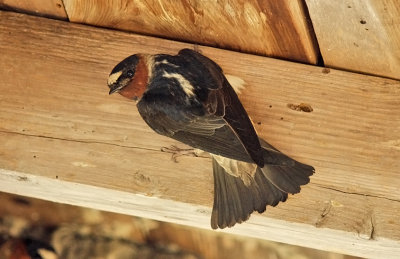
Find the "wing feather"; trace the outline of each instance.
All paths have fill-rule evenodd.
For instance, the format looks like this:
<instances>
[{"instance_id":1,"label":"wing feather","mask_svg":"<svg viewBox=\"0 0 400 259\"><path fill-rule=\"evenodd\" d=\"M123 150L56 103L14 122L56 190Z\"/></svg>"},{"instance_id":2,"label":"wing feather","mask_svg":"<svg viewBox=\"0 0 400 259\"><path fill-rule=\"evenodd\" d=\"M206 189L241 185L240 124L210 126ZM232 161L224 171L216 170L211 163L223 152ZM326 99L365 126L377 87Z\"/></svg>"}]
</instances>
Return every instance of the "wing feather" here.
<instances>
[{"instance_id":1,"label":"wing feather","mask_svg":"<svg viewBox=\"0 0 400 259\"><path fill-rule=\"evenodd\" d=\"M172 138L194 147L211 153L246 162L254 162L261 167L265 166L263 152L255 130L246 112L233 89L223 74L222 70L215 62L196 52L188 49L180 50L178 55L174 57L174 61L186 66L182 75L192 84L195 93L195 97L175 98L173 91L182 91L175 82L156 78L145 93L137 105L140 114L150 127L158 133ZM162 87L165 91L159 91ZM199 70L201 73L199 78Z\"/></svg>"}]
</instances>

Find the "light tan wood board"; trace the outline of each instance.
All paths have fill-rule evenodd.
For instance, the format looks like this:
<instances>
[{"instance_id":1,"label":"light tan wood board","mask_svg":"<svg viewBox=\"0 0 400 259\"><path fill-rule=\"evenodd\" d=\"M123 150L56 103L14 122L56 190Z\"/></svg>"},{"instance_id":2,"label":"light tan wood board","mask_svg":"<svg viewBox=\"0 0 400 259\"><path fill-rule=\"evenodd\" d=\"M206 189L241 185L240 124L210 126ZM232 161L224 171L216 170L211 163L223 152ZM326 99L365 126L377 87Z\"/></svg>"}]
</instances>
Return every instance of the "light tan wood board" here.
<instances>
[{"instance_id":1,"label":"light tan wood board","mask_svg":"<svg viewBox=\"0 0 400 259\"><path fill-rule=\"evenodd\" d=\"M154 0L90 0L86 1L70 0L64 0L65 7L70 21L120 29L148 35L154 35L166 38L236 50L249 53L254 53L298 61L306 63L316 64L318 57L318 52L313 32L307 19L303 1L299 0L290 0L278 1L274 0L258 1L254 0L248 1L233 0L209 1L168 0L164 1Z\"/></svg>"},{"instance_id":2,"label":"light tan wood board","mask_svg":"<svg viewBox=\"0 0 400 259\"><path fill-rule=\"evenodd\" d=\"M306 0L309 11L322 55L326 66L372 74L393 78L400 79L400 4L398 0L350 0L330 1Z\"/></svg>"},{"instance_id":3,"label":"light tan wood board","mask_svg":"<svg viewBox=\"0 0 400 259\"><path fill-rule=\"evenodd\" d=\"M63 1L61 0L49 0L41 1L43 0L38 1L26 0L0 0L0 8L15 10L21 12L32 14L60 19L67 20L67 15L64 8Z\"/></svg>"},{"instance_id":4,"label":"light tan wood board","mask_svg":"<svg viewBox=\"0 0 400 259\"><path fill-rule=\"evenodd\" d=\"M51 200L205 228L209 228L209 219L213 188L210 158L206 157L180 157L178 163L172 162L170 153L161 152L159 148L173 145L184 146L151 131L139 116L133 103L119 96L108 96L107 77L113 66L123 58L135 52L160 53L175 53L180 49L191 45L148 37L10 13L0 12L0 53L0 77L2 81L0 92L0 169L0 190ZM394 258L400 253L400 228L398 224L400 207L400 162L400 119L398 115L400 85L398 81L315 67L210 48L200 47L201 51L221 65L226 73L240 77L247 83L247 87L240 97L253 120L260 135L285 153L317 168L310 184L304 187L301 193L290 197L288 201L275 208L270 208L261 216L253 215L248 222L224 231L359 256ZM288 108L288 104L310 104L314 112L306 113Z\"/></svg>"}]
</instances>

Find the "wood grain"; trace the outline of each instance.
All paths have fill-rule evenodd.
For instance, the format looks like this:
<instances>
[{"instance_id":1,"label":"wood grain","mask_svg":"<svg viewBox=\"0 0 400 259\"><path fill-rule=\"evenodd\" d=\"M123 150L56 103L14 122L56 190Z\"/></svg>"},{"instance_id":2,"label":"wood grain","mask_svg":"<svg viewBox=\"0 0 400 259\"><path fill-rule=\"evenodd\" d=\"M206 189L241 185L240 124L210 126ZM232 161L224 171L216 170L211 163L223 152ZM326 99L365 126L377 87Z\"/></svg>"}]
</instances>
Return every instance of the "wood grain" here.
<instances>
[{"instance_id":1,"label":"wood grain","mask_svg":"<svg viewBox=\"0 0 400 259\"><path fill-rule=\"evenodd\" d=\"M63 0L69 17L72 22L84 23L136 32L148 35L153 35L166 38L236 50L249 53L253 53L308 63L316 64L318 57L318 52L313 32L307 20L302 0L290 0L280 1L274 0L258 1L254 0L248 1L233 0L211 1L168 0L164 1L154 0L90 0L86 1L70 0Z\"/></svg>"},{"instance_id":2,"label":"wood grain","mask_svg":"<svg viewBox=\"0 0 400 259\"><path fill-rule=\"evenodd\" d=\"M0 190L45 199L200 227L209 229L209 216L213 190L210 159L206 157L180 157L178 163L172 162L170 153L161 152L159 148L172 145L184 146L152 132L141 119L133 103L119 96L108 96L106 83L108 74L115 64L128 55L139 52L156 53L175 53L180 49L191 45L148 37L17 14L0 12L0 74L0 144ZM400 207L400 162L400 119L398 115L400 104L400 85L399 81L315 67L211 48L201 47L201 51L221 65L226 73L241 77L248 85L240 97L252 118L260 135L285 153L317 168L310 184L304 187L301 193L290 197L288 201L275 208L267 208L266 214L252 216L248 223L223 231L347 254L370 257L397 258L400 253L400 228L398 224ZM310 105L314 110L308 113L289 109L288 104L302 104Z\"/></svg>"},{"instance_id":3,"label":"wood grain","mask_svg":"<svg viewBox=\"0 0 400 259\"><path fill-rule=\"evenodd\" d=\"M0 8L12 10L25 13L54 18L64 20L68 20L67 15L62 0L49 0L43 1L21 0L0 0Z\"/></svg>"},{"instance_id":4,"label":"wood grain","mask_svg":"<svg viewBox=\"0 0 400 259\"><path fill-rule=\"evenodd\" d=\"M330 1L306 0L309 11L324 61L326 66L378 75L393 78L400 79L400 5L398 0L370 0Z\"/></svg>"}]
</instances>

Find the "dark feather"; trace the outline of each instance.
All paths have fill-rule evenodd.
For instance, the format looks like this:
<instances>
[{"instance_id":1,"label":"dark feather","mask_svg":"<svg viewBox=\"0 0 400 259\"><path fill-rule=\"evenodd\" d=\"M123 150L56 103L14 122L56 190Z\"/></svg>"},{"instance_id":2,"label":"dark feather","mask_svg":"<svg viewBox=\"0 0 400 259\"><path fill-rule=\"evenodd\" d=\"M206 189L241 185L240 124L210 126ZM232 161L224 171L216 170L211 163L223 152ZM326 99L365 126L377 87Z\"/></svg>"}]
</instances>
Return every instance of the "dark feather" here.
<instances>
[{"instance_id":1,"label":"dark feather","mask_svg":"<svg viewBox=\"0 0 400 259\"><path fill-rule=\"evenodd\" d=\"M224 76L220 67L213 61L192 50L184 49L177 56L161 55L156 58L165 71L169 73L175 72L184 77L192 85L194 92L194 96L186 96L177 79L165 77L162 69L156 68L157 73L153 77L147 90L137 105L139 112L148 125L159 134L168 136L191 146L211 153L220 155L230 158L248 162L256 162L261 168L264 164L261 146L252 124L247 114L234 91ZM185 65L184 69L178 68Z\"/></svg>"},{"instance_id":2,"label":"dark feather","mask_svg":"<svg viewBox=\"0 0 400 259\"><path fill-rule=\"evenodd\" d=\"M188 49L183 49L177 54L184 57L192 63L197 63L194 61L198 61L206 67L211 75L212 79L219 83L215 83L211 85L218 85L218 88L212 87L206 102L206 106L215 108L214 114L222 116L226 122L243 146L245 150L256 164L263 168L264 163L260 144L256 133L247 113L241 103L237 95L223 74L222 70L215 62L195 51ZM208 110L212 114L213 111Z\"/></svg>"},{"instance_id":3,"label":"dark feather","mask_svg":"<svg viewBox=\"0 0 400 259\"><path fill-rule=\"evenodd\" d=\"M286 201L289 192L292 194L300 192L300 186L309 183L309 178L314 172L314 167L300 163L280 152L263 140L259 140L262 142L265 165L263 168L257 167L256 173L252 179L250 185L246 186L241 178L233 176L228 173L213 159L214 182L214 202L211 221L212 228L220 228L231 227L236 223L240 223L248 219L248 218L253 211L264 212L267 205L275 206L280 202Z\"/></svg>"},{"instance_id":4,"label":"dark feather","mask_svg":"<svg viewBox=\"0 0 400 259\"><path fill-rule=\"evenodd\" d=\"M271 145L264 141L265 140L260 139L260 141L264 150L264 159L266 162L266 166L262 170L263 174L277 187L281 190L292 194L300 192L300 186L309 183L309 177L315 172L313 167L299 162L287 156L279 151Z\"/></svg>"},{"instance_id":5,"label":"dark feather","mask_svg":"<svg viewBox=\"0 0 400 259\"><path fill-rule=\"evenodd\" d=\"M263 167L264 165L264 161L263 154L259 140L251 121L250 120L248 115L237 96L233 89L225 78L224 86L222 90L225 98L225 112L224 119L237 137L238 137L241 143L250 156L253 160L258 166Z\"/></svg>"},{"instance_id":6,"label":"dark feather","mask_svg":"<svg viewBox=\"0 0 400 259\"><path fill-rule=\"evenodd\" d=\"M246 186L242 180L238 177L233 176L229 174L213 159L214 189L214 202L211 219L211 225L213 229L220 228L231 227L237 223L240 223L247 220L253 211L257 211L261 213L265 211L267 205L276 206L281 201L285 201L287 198L287 193L280 190L272 184L270 182L261 171L259 167L256 172L255 177L251 179L250 185Z\"/></svg>"}]
</instances>

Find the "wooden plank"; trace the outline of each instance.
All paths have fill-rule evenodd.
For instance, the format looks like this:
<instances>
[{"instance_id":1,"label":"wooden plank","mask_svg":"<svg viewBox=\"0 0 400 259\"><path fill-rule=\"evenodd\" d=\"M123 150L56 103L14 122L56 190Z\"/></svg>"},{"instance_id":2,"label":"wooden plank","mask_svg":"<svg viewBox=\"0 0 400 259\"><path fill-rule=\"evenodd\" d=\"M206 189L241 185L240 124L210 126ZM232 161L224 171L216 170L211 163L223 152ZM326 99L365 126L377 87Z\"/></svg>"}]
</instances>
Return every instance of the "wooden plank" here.
<instances>
[{"instance_id":1,"label":"wooden plank","mask_svg":"<svg viewBox=\"0 0 400 259\"><path fill-rule=\"evenodd\" d=\"M90 0L86 1L72 0L63 0L69 17L72 22L85 23L99 26L115 28L155 36L236 50L249 53L253 53L308 63L316 64L318 57L318 52L313 32L309 25L302 0L292 0L278 1L274 0L258 1L254 0L248 1L233 0L211 1L139 0L135 1L123 0Z\"/></svg>"},{"instance_id":2,"label":"wooden plank","mask_svg":"<svg viewBox=\"0 0 400 259\"><path fill-rule=\"evenodd\" d=\"M141 119L133 103L119 96L108 96L106 79L113 66L124 57L136 52L159 53L176 53L180 48L192 46L186 44L23 15L0 12L0 64L0 103L0 168L4 169L1 174L0 190L51 200L146 217L209 229L209 214L212 201L212 181L210 159L206 157L180 157L178 163L173 162L169 153L161 152L159 148L178 143L153 133ZM240 97L256 125L257 131L273 145L297 159L315 166L316 172L309 185L305 186L300 194L291 196L288 201L275 208L268 208L266 214L252 216L249 222L224 231L358 256L396 258L400 253L400 229L398 225L400 206L400 179L398 175L400 168L400 119L398 115L400 104L400 82L392 80L315 67L205 47L200 47L202 52L220 64L228 74L239 76L247 83L247 87ZM288 104L310 104L314 112L307 113L289 109Z\"/></svg>"},{"instance_id":3,"label":"wooden plank","mask_svg":"<svg viewBox=\"0 0 400 259\"><path fill-rule=\"evenodd\" d=\"M50 178L0 169L0 187L5 191L13 193L26 195L27 191L33 197L55 201L61 201L65 203L102 210L154 219L156 220L188 225L200 228L206 228L211 211L209 207L184 203L120 191L64 181L55 181ZM370 233L357 233L357 237L352 233L327 229L323 229L273 218L266 219L264 216L254 215L248 223L235 226L233 229L222 230L224 232L283 242L290 240L290 244L313 246L317 245L319 249L330 251L334 250L348 252L356 247L357 253L372 258L378 258L383 252L386 258L395 258L399 254L398 243L390 240L370 240ZM324 190L316 189L317 193ZM369 224L368 217L365 224ZM355 238L360 239L354 243ZM332 194L335 192L327 190Z\"/></svg>"},{"instance_id":4,"label":"wooden plank","mask_svg":"<svg viewBox=\"0 0 400 259\"><path fill-rule=\"evenodd\" d=\"M330 1L306 0L306 1L324 61L326 66L400 79L400 5L398 0L370 0Z\"/></svg>"},{"instance_id":5,"label":"wooden plank","mask_svg":"<svg viewBox=\"0 0 400 259\"><path fill-rule=\"evenodd\" d=\"M60 19L63 20L67 20L68 18L64 6L63 1L61 0L31 1L33 0L0 0L0 8L26 13L42 16Z\"/></svg>"},{"instance_id":6,"label":"wooden plank","mask_svg":"<svg viewBox=\"0 0 400 259\"><path fill-rule=\"evenodd\" d=\"M280 258L293 258L293 256L307 258L352 259L359 259L350 256L263 240L259 239L227 234L217 231L213 231L130 216L52 202L0 192L0 225L2 235L12 235L15 239L27 233L30 229L41 230L50 228L55 231L70 230L71 234L83 227L90 229L89 233L85 232L85 235L105 237L109 240L117 240L132 241L139 244L150 245L154 248L154 244L177 248L177 250L190 251L204 259L213 259L228 258L232 259L255 258L269 258L274 256ZM49 240L48 231L44 231L43 235L35 236L36 239ZM15 228L13 222L18 223L19 228ZM2 250L2 245L0 245L0 259ZM81 243L81 238L75 241ZM74 247L69 247L71 251ZM55 244L54 240L50 243Z\"/></svg>"}]
</instances>

